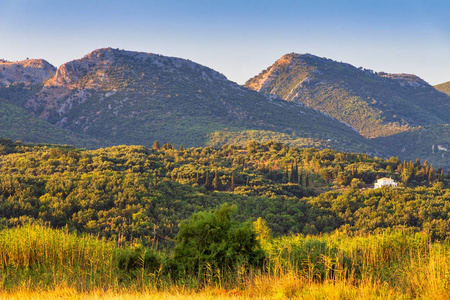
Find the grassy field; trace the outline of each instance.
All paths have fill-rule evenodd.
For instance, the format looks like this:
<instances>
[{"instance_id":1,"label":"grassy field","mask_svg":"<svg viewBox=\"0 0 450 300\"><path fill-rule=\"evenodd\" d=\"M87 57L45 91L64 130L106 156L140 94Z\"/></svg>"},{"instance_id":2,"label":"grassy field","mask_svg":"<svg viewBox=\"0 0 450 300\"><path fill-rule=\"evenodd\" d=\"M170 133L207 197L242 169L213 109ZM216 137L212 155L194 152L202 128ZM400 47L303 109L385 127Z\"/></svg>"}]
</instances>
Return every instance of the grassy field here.
<instances>
[{"instance_id":1,"label":"grassy field","mask_svg":"<svg viewBox=\"0 0 450 300\"><path fill-rule=\"evenodd\" d=\"M206 270L200 277L187 274L174 279L169 272L162 272L164 266L150 272L144 264L132 270L121 267L120 260L133 246L126 246L89 236L81 236L62 230L56 230L41 226L26 226L0 231L1 299L295 299L448 299L450 295L450 250L448 242L432 242L427 234L386 230L380 234L351 237L342 232L319 237L297 235L263 240L262 245L267 257L264 267L260 269L241 268L232 273L215 270Z\"/></svg>"}]
</instances>

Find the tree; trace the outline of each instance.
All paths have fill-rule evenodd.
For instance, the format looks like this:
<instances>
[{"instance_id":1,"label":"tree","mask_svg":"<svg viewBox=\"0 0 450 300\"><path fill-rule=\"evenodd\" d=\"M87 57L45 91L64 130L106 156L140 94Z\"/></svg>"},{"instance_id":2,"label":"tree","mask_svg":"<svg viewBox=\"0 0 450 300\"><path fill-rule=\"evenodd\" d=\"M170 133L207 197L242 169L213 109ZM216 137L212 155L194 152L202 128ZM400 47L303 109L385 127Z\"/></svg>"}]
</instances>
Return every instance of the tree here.
<instances>
[{"instance_id":1,"label":"tree","mask_svg":"<svg viewBox=\"0 0 450 300\"><path fill-rule=\"evenodd\" d=\"M155 141L152 146L152 149L156 150L160 150L160 145L158 140L155 140Z\"/></svg>"},{"instance_id":2,"label":"tree","mask_svg":"<svg viewBox=\"0 0 450 300\"><path fill-rule=\"evenodd\" d=\"M421 165L420 160L421 159L417 158L414 164L415 169L416 168L419 168Z\"/></svg>"},{"instance_id":3,"label":"tree","mask_svg":"<svg viewBox=\"0 0 450 300\"><path fill-rule=\"evenodd\" d=\"M353 178L350 185L352 189L359 189L363 186L363 182L359 179L357 178Z\"/></svg>"},{"instance_id":4,"label":"tree","mask_svg":"<svg viewBox=\"0 0 450 300\"><path fill-rule=\"evenodd\" d=\"M213 186L215 190L220 190L221 188L221 184L218 173L218 171L216 168L215 172L215 176L213 180Z\"/></svg>"},{"instance_id":5,"label":"tree","mask_svg":"<svg viewBox=\"0 0 450 300\"><path fill-rule=\"evenodd\" d=\"M257 238L256 239L261 243L267 241L272 238L272 233L270 228L268 227L267 222L260 217L253 223L253 225L254 229L257 234Z\"/></svg>"},{"instance_id":6,"label":"tree","mask_svg":"<svg viewBox=\"0 0 450 300\"><path fill-rule=\"evenodd\" d=\"M232 172L231 177L231 191L234 191L235 185L234 179L235 181L234 176L234 172Z\"/></svg>"},{"instance_id":7,"label":"tree","mask_svg":"<svg viewBox=\"0 0 450 300\"><path fill-rule=\"evenodd\" d=\"M224 271L235 269L238 265L259 265L264 258L264 254L257 239L257 233L254 231L252 223L248 222L244 223L238 223L231 218L238 208L224 203L219 209L215 210L199 212L194 214L186 221L179 223L180 230L175 238L176 244L174 251L174 259L184 270L198 272L199 277L207 264L213 269L219 268Z\"/></svg>"},{"instance_id":8,"label":"tree","mask_svg":"<svg viewBox=\"0 0 450 300\"><path fill-rule=\"evenodd\" d=\"M207 189L208 188L210 184L209 179L209 172L207 169L206 174L206 176L204 185Z\"/></svg>"}]
</instances>

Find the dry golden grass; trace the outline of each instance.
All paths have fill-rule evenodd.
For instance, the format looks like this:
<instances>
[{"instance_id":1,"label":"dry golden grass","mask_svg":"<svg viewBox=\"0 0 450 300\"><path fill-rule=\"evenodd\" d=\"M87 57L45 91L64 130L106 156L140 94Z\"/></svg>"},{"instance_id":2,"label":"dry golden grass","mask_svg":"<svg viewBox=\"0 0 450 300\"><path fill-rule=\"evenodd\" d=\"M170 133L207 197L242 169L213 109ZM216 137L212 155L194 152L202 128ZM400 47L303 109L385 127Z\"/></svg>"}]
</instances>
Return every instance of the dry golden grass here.
<instances>
[{"instance_id":1,"label":"dry golden grass","mask_svg":"<svg viewBox=\"0 0 450 300\"><path fill-rule=\"evenodd\" d=\"M396 232L375 235L351 237L338 234L320 237L310 237L294 236L275 239L265 245L265 249L269 256L265 270L243 268L219 278L215 272L207 273L202 280L186 276L175 282L172 278L148 273L144 269L132 276L115 266L111 257L104 259L114 253L114 245L91 238L81 238L63 232L47 229L26 227L21 229L0 232L0 299L216 299L398 299L450 299L450 244L446 242L432 242L426 234L407 234Z\"/></svg>"},{"instance_id":2,"label":"dry golden grass","mask_svg":"<svg viewBox=\"0 0 450 300\"><path fill-rule=\"evenodd\" d=\"M74 299L79 300L110 299L137 300L137 299L180 300L192 300L196 299L203 300L211 299L224 300L251 299L337 299L409 299L408 296L397 293L386 285L379 284L375 284L368 282L355 286L346 282L309 283L300 278L293 276L289 276L285 278L271 278L267 277L256 278L247 289L242 290L236 289L230 290L226 290L218 288L207 288L201 291L191 291L179 289L164 292L152 291L114 291L94 290L86 293L77 291L72 288L58 288L48 291L34 291L22 290L14 292L0 292L0 299L17 300L28 299L32 300L55 299Z\"/></svg>"}]
</instances>

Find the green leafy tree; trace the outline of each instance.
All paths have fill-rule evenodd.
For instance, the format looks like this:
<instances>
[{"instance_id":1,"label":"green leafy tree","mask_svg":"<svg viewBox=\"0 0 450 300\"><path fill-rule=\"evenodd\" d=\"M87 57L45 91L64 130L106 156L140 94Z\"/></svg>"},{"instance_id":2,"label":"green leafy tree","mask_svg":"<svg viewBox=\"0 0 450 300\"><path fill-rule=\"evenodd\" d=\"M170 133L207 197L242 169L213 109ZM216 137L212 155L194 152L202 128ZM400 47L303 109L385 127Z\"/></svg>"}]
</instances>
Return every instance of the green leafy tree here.
<instances>
[{"instance_id":1,"label":"green leafy tree","mask_svg":"<svg viewBox=\"0 0 450 300\"><path fill-rule=\"evenodd\" d=\"M240 223L233 220L232 217L237 210L236 206L230 206L227 204L223 204L220 209L195 213L186 221L179 224L179 232L175 238L177 244L174 250L174 260L186 271L202 272L206 265L226 271L242 264L249 265L257 265L262 262L264 255L257 238L257 233L254 231L252 223L248 222L244 223Z\"/></svg>"},{"instance_id":2,"label":"green leafy tree","mask_svg":"<svg viewBox=\"0 0 450 300\"><path fill-rule=\"evenodd\" d=\"M272 238L272 234L271 230L268 226L267 221L263 220L260 216L254 223L253 221L253 226L258 236L257 235L257 240L261 243L265 242Z\"/></svg>"}]
</instances>

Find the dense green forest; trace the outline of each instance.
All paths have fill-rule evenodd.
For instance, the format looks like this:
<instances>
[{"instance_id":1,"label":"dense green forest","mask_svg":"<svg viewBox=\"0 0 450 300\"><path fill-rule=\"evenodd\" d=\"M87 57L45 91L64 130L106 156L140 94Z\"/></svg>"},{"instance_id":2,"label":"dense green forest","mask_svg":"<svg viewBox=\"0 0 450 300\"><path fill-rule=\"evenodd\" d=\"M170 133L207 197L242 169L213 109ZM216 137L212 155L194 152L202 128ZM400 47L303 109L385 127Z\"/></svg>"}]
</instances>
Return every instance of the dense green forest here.
<instances>
[{"instance_id":1,"label":"dense green forest","mask_svg":"<svg viewBox=\"0 0 450 300\"><path fill-rule=\"evenodd\" d=\"M90 233L108 238L127 240L139 238L145 245L156 241L169 244L179 230L177 225L194 213L207 209L214 209L225 203L237 206L236 219L240 221L264 219L275 235L295 233L316 234L342 229L351 232L372 232L382 228L394 227L428 231L436 238L443 239L449 236L450 191L448 187L450 175L427 161L403 162L394 157L386 160L362 154L354 154L311 148L296 148L273 142L262 143L250 142L246 147L229 145L218 148L207 147L186 149L182 146L177 149L170 143L161 145L156 141L151 149L141 146L119 146L95 150L78 149L71 146L39 145L28 144L2 139L0 150L0 224L8 227L29 223L47 223L56 228L64 227L80 233ZM401 188L372 189L374 181L382 177L390 177L400 183Z\"/></svg>"}]
</instances>

